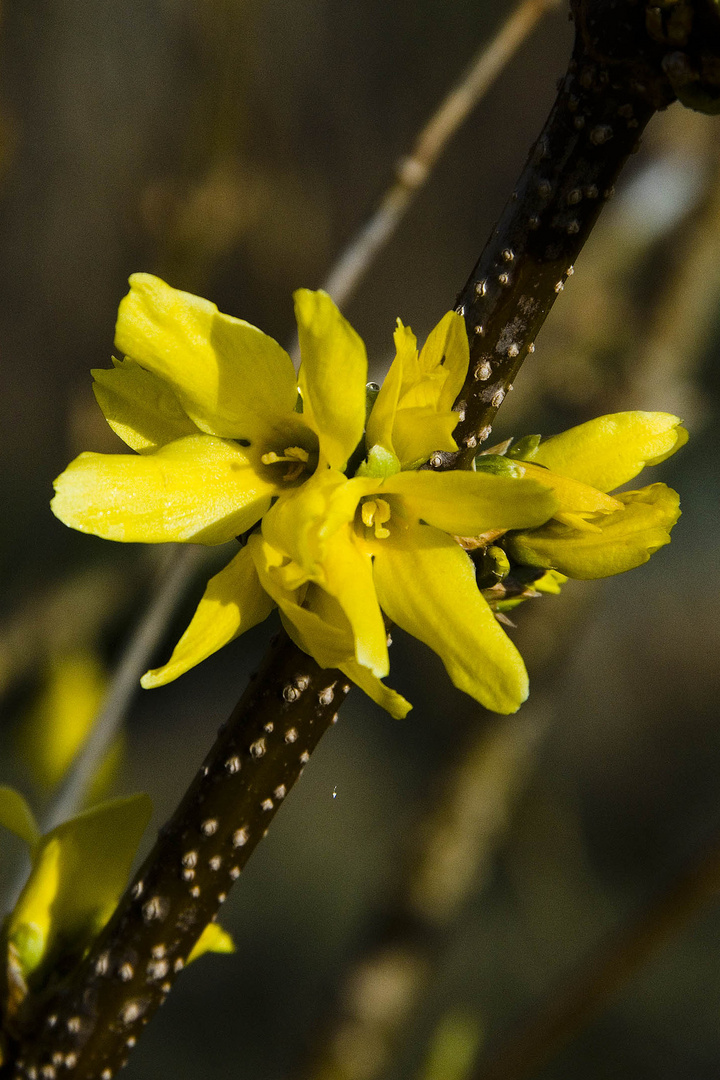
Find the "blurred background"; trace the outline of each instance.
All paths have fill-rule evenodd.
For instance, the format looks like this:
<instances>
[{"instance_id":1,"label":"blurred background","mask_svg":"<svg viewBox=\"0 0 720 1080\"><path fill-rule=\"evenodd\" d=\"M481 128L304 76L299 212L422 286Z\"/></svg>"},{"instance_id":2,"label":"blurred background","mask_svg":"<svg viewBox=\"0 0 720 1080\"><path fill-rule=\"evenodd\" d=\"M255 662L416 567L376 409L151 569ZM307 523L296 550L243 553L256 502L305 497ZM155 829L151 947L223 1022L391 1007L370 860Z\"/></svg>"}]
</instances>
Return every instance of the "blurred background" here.
<instances>
[{"instance_id":1,"label":"blurred background","mask_svg":"<svg viewBox=\"0 0 720 1080\"><path fill-rule=\"evenodd\" d=\"M518 611L515 636L528 662L533 692L517 718L495 718L452 689L439 663L421 645L395 632L390 682L416 705L405 721L392 720L355 691L226 904L221 921L236 937L236 956L206 958L182 978L130 1061L127 1078L282 1080L465 1080L485 1052L594 959L606 936L642 907L669 876L720 836L720 728L717 722L720 447L711 434L720 394L720 122L675 106L653 121L497 421L495 436L562 430L595 414L625 408L659 408L683 415L692 435L687 449L640 481L664 480L681 491L683 513L672 540L646 567L604 583L575 583ZM46 746L82 740L97 700L168 554L74 534L50 515L51 481L80 450L121 450L94 401L88 369L110 365L116 309L132 270L149 270L290 342L293 288L316 287L393 179L395 162L475 52L513 8L504 0L155 0L16 0L1 7L0 39L0 782L17 784L42 813L64 752ZM552 103L573 39L564 4L545 17L462 129L345 311L366 342L376 378L387 368L396 315L422 337L455 302ZM531 1073L540 1079L716 1077L720 1063L720 907L711 904L680 929L549 1062ZM104 790L151 792L158 826L173 809L274 630L272 620L166 688L136 695ZM198 576L154 660L163 662L203 590ZM0 835L0 883L11 880L18 848Z\"/></svg>"}]
</instances>

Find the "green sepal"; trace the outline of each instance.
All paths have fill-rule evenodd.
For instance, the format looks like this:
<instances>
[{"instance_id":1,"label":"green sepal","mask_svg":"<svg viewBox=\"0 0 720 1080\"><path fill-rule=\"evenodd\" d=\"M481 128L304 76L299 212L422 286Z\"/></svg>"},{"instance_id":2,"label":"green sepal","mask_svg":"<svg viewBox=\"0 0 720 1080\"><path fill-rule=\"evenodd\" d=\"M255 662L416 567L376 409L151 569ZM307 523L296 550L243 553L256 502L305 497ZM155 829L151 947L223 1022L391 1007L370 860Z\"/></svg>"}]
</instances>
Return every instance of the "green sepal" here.
<instances>
[{"instance_id":1,"label":"green sepal","mask_svg":"<svg viewBox=\"0 0 720 1080\"><path fill-rule=\"evenodd\" d=\"M517 440L511 448L507 450L507 457L519 460L531 461L540 444L542 437L539 433L538 434L527 435Z\"/></svg>"},{"instance_id":2,"label":"green sepal","mask_svg":"<svg viewBox=\"0 0 720 1080\"><path fill-rule=\"evenodd\" d=\"M475 471L518 478L523 477L523 472L522 467L515 464L504 456L488 454L476 456L474 464Z\"/></svg>"},{"instance_id":3,"label":"green sepal","mask_svg":"<svg viewBox=\"0 0 720 1080\"><path fill-rule=\"evenodd\" d=\"M366 461L362 462L355 475L359 477L369 477L375 479L385 479L400 472L401 466L397 456L378 443L370 449Z\"/></svg>"}]
</instances>

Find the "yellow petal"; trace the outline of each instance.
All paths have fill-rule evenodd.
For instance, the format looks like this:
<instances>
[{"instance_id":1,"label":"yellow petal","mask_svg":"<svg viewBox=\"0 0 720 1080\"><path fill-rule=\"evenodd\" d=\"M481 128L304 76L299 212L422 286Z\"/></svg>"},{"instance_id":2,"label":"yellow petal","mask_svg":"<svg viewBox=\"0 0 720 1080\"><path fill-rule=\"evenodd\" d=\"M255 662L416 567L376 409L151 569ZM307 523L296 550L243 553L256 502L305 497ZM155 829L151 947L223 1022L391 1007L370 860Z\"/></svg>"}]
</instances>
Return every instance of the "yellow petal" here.
<instances>
[{"instance_id":1,"label":"yellow petal","mask_svg":"<svg viewBox=\"0 0 720 1080\"><path fill-rule=\"evenodd\" d=\"M419 357L419 367L422 372L439 377L440 390L437 394L436 405L439 412L450 411L463 385L469 365L469 346L464 318L454 310L446 313L429 335Z\"/></svg>"},{"instance_id":2,"label":"yellow petal","mask_svg":"<svg viewBox=\"0 0 720 1080\"><path fill-rule=\"evenodd\" d=\"M53 512L64 523L79 530L117 541L153 543L179 541L212 544L222 543L250 528L265 512L277 487L261 477L247 451L236 444L205 435L187 436L145 456L82 453L55 482L56 495L51 504Z\"/></svg>"},{"instance_id":3,"label":"yellow petal","mask_svg":"<svg viewBox=\"0 0 720 1080\"><path fill-rule=\"evenodd\" d=\"M659 464L687 442L688 432L681 426L681 420L674 415L660 412L627 411L600 417L542 441L528 459L557 473L583 482L604 492L610 491L632 479L647 465Z\"/></svg>"},{"instance_id":4,"label":"yellow petal","mask_svg":"<svg viewBox=\"0 0 720 1080\"><path fill-rule=\"evenodd\" d=\"M207 952L226 954L231 954L235 952L235 945L230 934L217 923L209 923L205 928L187 958L186 963L191 963Z\"/></svg>"},{"instance_id":5,"label":"yellow petal","mask_svg":"<svg viewBox=\"0 0 720 1080\"><path fill-rule=\"evenodd\" d=\"M377 489L377 479L360 477L349 480L342 473L332 469L319 469L305 484L283 495L263 518L263 535L270 544L295 562L305 573L304 581L319 576L325 542L339 529L352 520L361 497Z\"/></svg>"},{"instance_id":6,"label":"yellow petal","mask_svg":"<svg viewBox=\"0 0 720 1080\"><path fill-rule=\"evenodd\" d=\"M576 530L553 520L535 531L518 533L508 537L507 549L515 561L523 564L556 569L571 578L592 579L618 574L645 563L657 549L670 541L670 531L679 517L679 496L664 484L655 484L638 491L623 493L617 497L621 505L617 512L594 519L596 531Z\"/></svg>"},{"instance_id":7,"label":"yellow petal","mask_svg":"<svg viewBox=\"0 0 720 1080\"><path fill-rule=\"evenodd\" d=\"M454 312L448 312L430 334L424 347L418 356L415 335L399 321L395 334L396 356L376 401L368 422L367 446L379 444L395 453L404 469L415 468L430 457L434 450L457 450L452 434L459 418L451 409L466 377L469 360L469 347L463 318Z\"/></svg>"},{"instance_id":8,"label":"yellow petal","mask_svg":"<svg viewBox=\"0 0 720 1080\"><path fill-rule=\"evenodd\" d=\"M351 529L347 528L337 532L326 545L323 560L323 589L336 599L351 626L354 639L354 651L356 661L378 678L386 676L389 670L389 659L387 647L387 633L374 589L371 557L359 549Z\"/></svg>"},{"instance_id":9,"label":"yellow petal","mask_svg":"<svg viewBox=\"0 0 720 1080\"><path fill-rule=\"evenodd\" d=\"M116 333L116 346L122 351L171 385L188 415L202 430L212 434L264 443L280 435L299 418L293 416L296 399L296 380L290 357L275 341L247 322L219 313L215 304L190 294L176 290L151 274L134 274L130 280L131 289L120 305Z\"/></svg>"},{"instance_id":10,"label":"yellow petal","mask_svg":"<svg viewBox=\"0 0 720 1080\"><path fill-rule=\"evenodd\" d=\"M239 551L227 566L209 581L203 596L189 625L176 646L168 663L162 667L147 672L141 679L142 686L147 689L167 684L217 651L238 636L267 618L274 606L273 601L261 587L252 557L246 547Z\"/></svg>"},{"instance_id":11,"label":"yellow petal","mask_svg":"<svg viewBox=\"0 0 720 1080\"><path fill-rule=\"evenodd\" d=\"M474 536L491 529L508 529L538 525L548 520L558 507L553 491L534 480L466 471L451 471L442 473L406 471L387 478L377 489L382 495L392 493L402 497L408 517L423 521L453 535Z\"/></svg>"},{"instance_id":12,"label":"yellow petal","mask_svg":"<svg viewBox=\"0 0 720 1080\"><path fill-rule=\"evenodd\" d=\"M297 381L303 398L303 417L317 434L320 444L321 457L334 468L342 470L362 437L365 424L365 390L367 379L367 361L365 347L361 339L341 314L327 293L300 289L294 295L302 362Z\"/></svg>"},{"instance_id":13,"label":"yellow petal","mask_svg":"<svg viewBox=\"0 0 720 1080\"><path fill-rule=\"evenodd\" d=\"M24 974L29 975L41 967L44 973L61 963L66 969L71 960L77 960L111 915L124 888L137 847L150 817L151 806L148 796L138 795L102 804L62 824L43 837L33 860L33 869L9 921L8 938L17 947ZM38 970L38 985L43 981Z\"/></svg>"},{"instance_id":14,"label":"yellow petal","mask_svg":"<svg viewBox=\"0 0 720 1080\"><path fill-rule=\"evenodd\" d=\"M532 463L522 462L521 466L525 477L549 488L556 496L559 506L555 516L584 515L615 512L619 507L617 500L599 489ZM582 519L578 518L578 525Z\"/></svg>"},{"instance_id":15,"label":"yellow petal","mask_svg":"<svg viewBox=\"0 0 720 1080\"><path fill-rule=\"evenodd\" d=\"M122 361L114 360L114 369L93 369L95 396L109 425L124 442L139 453L151 452L166 444L186 435L197 433L199 429L187 415L170 385L128 358Z\"/></svg>"},{"instance_id":16,"label":"yellow petal","mask_svg":"<svg viewBox=\"0 0 720 1080\"><path fill-rule=\"evenodd\" d=\"M300 589L288 588L284 582L282 570L286 558L277 551L258 533L254 533L249 539L247 547L253 557L261 584L278 606L283 624L292 640L304 651L313 657L321 667L330 668L338 667L340 663L355 657L355 643L351 626L339 603L316 586L304 586ZM302 606L303 601L316 601L315 610Z\"/></svg>"},{"instance_id":17,"label":"yellow petal","mask_svg":"<svg viewBox=\"0 0 720 1080\"><path fill-rule=\"evenodd\" d=\"M107 682L104 670L93 654L85 652L78 652L55 658L50 664L46 682L21 729L20 738L24 758L30 768L34 781L42 787L51 788L60 781L89 735L103 699Z\"/></svg>"},{"instance_id":18,"label":"yellow petal","mask_svg":"<svg viewBox=\"0 0 720 1080\"><path fill-rule=\"evenodd\" d=\"M32 849L40 839L40 832L33 813L29 805L23 796L14 789L3 785L0 789L0 825L12 832L25 842Z\"/></svg>"},{"instance_id":19,"label":"yellow petal","mask_svg":"<svg viewBox=\"0 0 720 1080\"><path fill-rule=\"evenodd\" d=\"M340 670L357 685L375 702L395 718L403 719L412 708L411 704L401 695L384 684L366 668L351 660L340 665Z\"/></svg>"},{"instance_id":20,"label":"yellow petal","mask_svg":"<svg viewBox=\"0 0 720 1080\"><path fill-rule=\"evenodd\" d=\"M417 351L417 344L415 336L409 328L404 326L398 318L394 336L396 355L383 382L368 419L366 441L368 449L378 444L394 454L394 445L393 436L399 397L403 383L406 358L412 363L416 363Z\"/></svg>"},{"instance_id":21,"label":"yellow petal","mask_svg":"<svg viewBox=\"0 0 720 1080\"><path fill-rule=\"evenodd\" d=\"M380 604L391 620L434 650L441 658L453 683L488 708L503 713L515 712L528 694L527 674L520 654L501 628L477 587L473 564L461 547L439 530L423 525L416 525L375 544L374 578Z\"/></svg>"}]
</instances>

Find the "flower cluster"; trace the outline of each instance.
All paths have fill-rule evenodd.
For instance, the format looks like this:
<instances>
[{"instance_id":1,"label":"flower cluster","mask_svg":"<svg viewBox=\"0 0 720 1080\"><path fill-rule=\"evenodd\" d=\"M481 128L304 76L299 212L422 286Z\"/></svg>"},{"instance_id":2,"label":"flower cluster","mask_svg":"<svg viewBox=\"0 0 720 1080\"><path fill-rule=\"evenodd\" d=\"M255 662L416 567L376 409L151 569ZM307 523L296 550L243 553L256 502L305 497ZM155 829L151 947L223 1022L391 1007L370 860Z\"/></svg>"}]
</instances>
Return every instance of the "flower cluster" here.
<instances>
[{"instance_id":1,"label":"flower cluster","mask_svg":"<svg viewBox=\"0 0 720 1080\"><path fill-rule=\"evenodd\" d=\"M322 666L339 668L394 716L404 716L411 705L382 682L389 670L385 616L438 653L454 684L492 710L512 713L527 696L527 676L521 656L496 619L498 585L514 576L523 582L520 598L538 590L556 591L562 576L598 577L636 567L668 539L679 512L677 495L662 484L616 496L607 494L680 447L687 436L677 417L662 413L628 412L598 419L546 440L536 436L477 458L475 470L443 472L421 469L435 451L455 450L453 405L467 374L470 354L463 319L452 311L444 316L419 352L413 332L397 321L395 358L379 393L368 395L366 347L326 293L299 290L294 298L302 361L297 378L290 357L275 341L247 322L222 314L207 300L174 290L155 277L138 273L120 307L115 343L125 358L94 374L96 397L111 427L137 454L81 454L57 480L53 511L65 524L106 538L123 541L221 544L241 536L244 546L209 583L195 615L166 665L143 676L145 688L169 682L278 609L290 637Z\"/></svg>"}]
</instances>

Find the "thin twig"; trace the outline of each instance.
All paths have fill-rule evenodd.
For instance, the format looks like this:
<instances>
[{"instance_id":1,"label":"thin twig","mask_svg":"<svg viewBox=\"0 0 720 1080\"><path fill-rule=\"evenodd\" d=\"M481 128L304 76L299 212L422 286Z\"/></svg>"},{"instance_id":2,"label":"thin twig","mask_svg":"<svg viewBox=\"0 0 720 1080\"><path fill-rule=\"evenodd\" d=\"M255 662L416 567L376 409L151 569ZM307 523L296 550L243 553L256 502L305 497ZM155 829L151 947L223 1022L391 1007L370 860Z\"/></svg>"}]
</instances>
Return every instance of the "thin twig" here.
<instances>
[{"instance_id":1,"label":"thin twig","mask_svg":"<svg viewBox=\"0 0 720 1080\"><path fill-rule=\"evenodd\" d=\"M522 0L503 24L493 39L479 50L464 73L445 98L418 136L410 154L400 159L395 168L396 179L383 197L378 208L341 253L322 286L341 307L354 293L380 251L393 235L415 196L427 181L433 168L451 138L479 102L545 13L560 6L560 0Z\"/></svg>"},{"instance_id":2,"label":"thin twig","mask_svg":"<svg viewBox=\"0 0 720 1080\"><path fill-rule=\"evenodd\" d=\"M701 857L670 882L638 916L585 959L578 970L558 992L549 994L537 1013L524 1027L505 1042L472 1074L473 1080L527 1080L563 1045L567 1038L585 1026L611 994L626 984L656 950L666 942L710 901L717 897L720 886L720 844L716 836L715 842Z\"/></svg>"},{"instance_id":3,"label":"thin twig","mask_svg":"<svg viewBox=\"0 0 720 1080\"><path fill-rule=\"evenodd\" d=\"M135 627L126 644L110 684L109 690L90 735L74 762L44 818L43 831L48 831L74 814L83 802L94 777L117 733L131 701L138 689L140 677L148 667L149 659L161 640L183 594L206 553L200 545L176 545L173 551L170 565L164 573L145 613Z\"/></svg>"}]
</instances>

